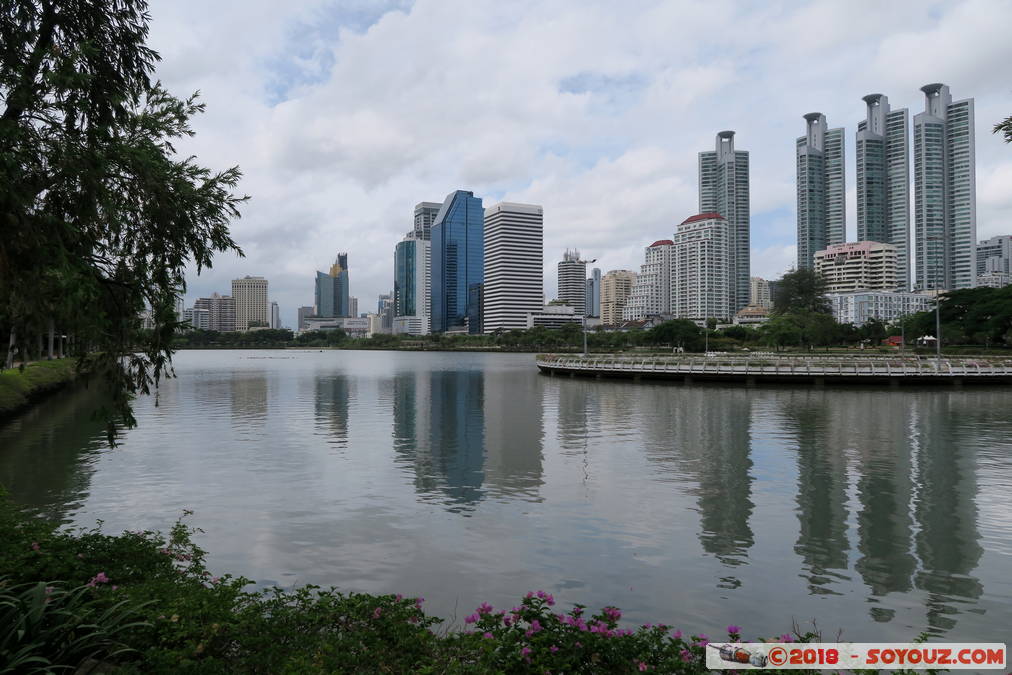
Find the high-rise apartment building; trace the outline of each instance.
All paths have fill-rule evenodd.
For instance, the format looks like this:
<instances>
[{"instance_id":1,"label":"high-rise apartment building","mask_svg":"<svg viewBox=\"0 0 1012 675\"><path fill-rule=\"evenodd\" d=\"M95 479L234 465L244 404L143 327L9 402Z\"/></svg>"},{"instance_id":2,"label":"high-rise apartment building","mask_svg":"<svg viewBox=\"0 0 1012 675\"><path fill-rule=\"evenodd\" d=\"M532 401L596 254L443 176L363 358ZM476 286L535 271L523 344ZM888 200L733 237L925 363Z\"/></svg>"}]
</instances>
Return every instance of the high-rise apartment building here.
<instances>
[{"instance_id":1,"label":"high-rise apartment building","mask_svg":"<svg viewBox=\"0 0 1012 675\"><path fill-rule=\"evenodd\" d=\"M414 209L414 224L413 231L409 234L416 239L428 241L431 239L431 226L434 223L442 204L434 202L419 202Z\"/></svg>"},{"instance_id":2,"label":"high-rise apartment building","mask_svg":"<svg viewBox=\"0 0 1012 675\"><path fill-rule=\"evenodd\" d=\"M244 331L252 326L269 327L268 282L264 277L246 276L240 279L231 280L232 296L235 302L235 314L236 330Z\"/></svg>"},{"instance_id":3,"label":"high-rise apartment building","mask_svg":"<svg viewBox=\"0 0 1012 675\"><path fill-rule=\"evenodd\" d=\"M857 238L861 241L872 241L890 244L897 248L897 290L908 290L910 285L910 217L909 114L907 109L891 110L887 97L881 94L870 94L863 97L866 107L866 119L859 122L856 137Z\"/></svg>"},{"instance_id":4,"label":"high-rise apartment building","mask_svg":"<svg viewBox=\"0 0 1012 675\"><path fill-rule=\"evenodd\" d=\"M916 253L916 287L921 290L972 288L976 282L976 227L974 98L952 101L948 85L934 83L921 88L925 95L925 111L914 116L914 162Z\"/></svg>"},{"instance_id":5,"label":"high-rise apartment building","mask_svg":"<svg viewBox=\"0 0 1012 675\"><path fill-rule=\"evenodd\" d=\"M1003 235L980 241L977 245L976 264L977 264L976 275L980 276L991 273L1006 274L1012 274L1012 235Z\"/></svg>"},{"instance_id":6,"label":"high-rise apartment building","mask_svg":"<svg viewBox=\"0 0 1012 675\"><path fill-rule=\"evenodd\" d=\"M636 280L636 274L628 270L612 270L603 276L601 290L601 320L603 325L617 325L623 321L623 311Z\"/></svg>"},{"instance_id":7,"label":"high-rise apartment building","mask_svg":"<svg viewBox=\"0 0 1012 675\"><path fill-rule=\"evenodd\" d=\"M300 306L297 311L297 330L301 331L307 329L306 319L314 315L314 308L311 306Z\"/></svg>"},{"instance_id":8,"label":"high-rise apartment building","mask_svg":"<svg viewBox=\"0 0 1012 675\"><path fill-rule=\"evenodd\" d=\"M230 332L236 330L236 304L234 298L230 296L222 296L214 292L210 298L198 298L194 303L194 309L207 311L208 316L207 325L208 330L220 332Z\"/></svg>"},{"instance_id":9,"label":"high-rise apartment building","mask_svg":"<svg viewBox=\"0 0 1012 675\"><path fill-rule=\"evenodd\" d=\"M734 150L734 131L722 131L717 134L715 152L699 152L699 213L715 213L720 215L727 223L729 254L728 297L733 309L729 316L748 304L750 271L750 211L749 188L749 152Z\"/></svg>"},{"instance_id":10,"label":"high-rise apartment building","mask_svg":"<svg viewBox=\"0 0 1012 675\"><path fill-rule=\"evenodd\" d=\"M749 305L755 307L761 307L767 309L772 309L773 305L770 282L760 277L750 277L750 296Z\"/></svg>"},{"instance_id":11,"label":"high-rise apartment building","mask_svg":"<svg viewBox=\"0 0 1012 675\"><path fill-rule=\"evenodd\" d=\"M578 250L572 250L567 249L564 254L563 260L557 264L558 282L558 299L574 308L574 313L579 316L586 316L586 262L580 259L580 254Z\"/></svg>"},{"instance_id":12,"label":"high-rise apartment building","mask_svg":"<svg viewBox=\"0 0 1012 675\"><path fill-rule=\"evenodd\" d=\"M205 307L198 308L194 307L185 309L182 319L187 322L192 329L199 330L210 330L210 315L209 310Z\"/></svg>"},{"instance_id":13,"label":"high-rise apartment building","mask_svg":"<svg viewBox=\"0 0 1012 675\"><path fill-rule=\"evenodd\" d=\"M349 280L348 253L339 253L336 258L328 273L317 271L315 286L315 316L324 318L345 317L352 316L349 297Z\"/></svg>"},{"instance_id":14,"label":"high-rise apartment building","mask_svg":"<svg viewBox=\"0 0 1012 675\"><path fill-rule=\"evenodd\" d=\"M394 310L393 332L416 335L429 334L430 308L431 246L430 241L416 238L412 235L399 242L395 248Z\"/></svg>"},{"instance_id":15,"label":"high-rise apartment building","mask_svg":"<svg viewBox=\"0 0 1012 675\"><path fill-rule=\"evenodd\" d=\"M280 329L281 325L279 305L276 301L270 301L270 328L275 329Z\"/></svg>"},{"instance_id":16,"label":"high-rise apartment building","mask_svg":"<svg viewBox=\"0 0 1012 675\"><path fill-rule=\"evenodd\" d=\"M806 125L806 135L796 140L797 196L797 269L809 269L813 266L814 253L832 244L843 243L845 239L845 193L844 128L827 129L826 117L822 113L814 112L805 115Z\"/></svg>"},{"instance_id":17,"label":"high-rise apartment building","mask_svg":"<svg viewBox=\"0 0 1012 675\"><path fill-rule=\"evenodd\" d=\"M674 241L666 239L657 241L645 248L645 261L632 289L623 311L623 320L639 320L651 315L671 314L671 255Z\"/></svg>"},{"instance_id":18,"label":"high-rise apartment building","mask_svg":"<svg viewBox=\"0 0 1012 675\"><path fill-rule=\"evenodd\" d=\"M727 281L734 268L729 264L731 244L731 226L727 219L715 211L692 216L681 223L673 237L672 264L672 313L677 317L700 321L710 318L730 319L737 311L730 295L732 285Z\"/></svg>"},{"instance_id":19,"label":"high-rise apartment building","mask_svg":"<svg viewBox=\"0 0 1012 675\"><path fill-rule=\"evenodd\" d=\"M458 190L449 194L439 210L431 228L431 332L438 333L461 329L465 326L468 313L469 285L483 282L484 248L483 244L484 214L482 200L469 191Z\"/></svg>"},{"instance_id":20,"label":"high-rise apartment building","mask_svg":"<svg viewBox=\"0 0 1012 675\"><path fill-rule=\"evenodd\" d=\"M826 291L830 293L842 293L863 290L885 290L892 291L897 288L898 260L898 248L890 244L867 241L834 245L815 253L815 271L826 281Z\"/></svg>"},{"instance_id":21,"label":"high-rise apartment building","mask_svg":"<svg viewBox=\"0 0 1012 675\"><path fill-rule=\"evenodd\" d=\"M543 207L538 205L503 202L485 209L484 220L484 272L482 328L485 334L500 330L522 329L526 327L527 313L541 310L544 305L543 228Z\"/></svg>"},{"instance_id":22,"label":"high-rise apartment building","mask_svg":"<svg viewBox=\"0 0 1012 675\"><path fill-rule=\"evenodd\" d=\"M358 299L357 297L349 296L349 317L355 318L359 318Z\"/></svg>"},{"instance_id":23,"label":"high-rise apartment building","mask_svg":"<svg viewBox=\"0 0 1012 675\"><path fill-rule=\"evenodd\" d=\"M585 307L586 315L590 317L600 317L600 294L602 274L600 268L594 268L591 273L591 276L587 278L586 283L587 292L585 298Z\"/></svg>"}]
</instances>

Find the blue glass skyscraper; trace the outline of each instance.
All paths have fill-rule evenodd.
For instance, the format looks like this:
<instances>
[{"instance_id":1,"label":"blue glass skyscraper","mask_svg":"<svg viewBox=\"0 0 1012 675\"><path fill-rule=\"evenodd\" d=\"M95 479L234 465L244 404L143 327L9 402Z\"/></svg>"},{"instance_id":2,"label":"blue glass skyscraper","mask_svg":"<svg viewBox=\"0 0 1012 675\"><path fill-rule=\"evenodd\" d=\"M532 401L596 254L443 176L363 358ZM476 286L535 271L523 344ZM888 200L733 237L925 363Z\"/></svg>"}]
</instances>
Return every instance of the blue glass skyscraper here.
<instances>
[{"instance_id":1,"label":"blue glass skyscraper","mask_svg":"<svg viewBox=\"0 0 1012 675\"><path fill-rule=\"evenodd\" d=\"M443 332L462 328L469 313L469 289L472 284L482 283L484 279L483 266L484 247L483 242L484 212L481 198L474 197L473 192L458 190L447 196L431 228L431 332Z\"/></svg>"},{"instance_id":2,"label":"blue glass skyscraper","mask_svg":"<svg viewBox=\"0 0 1012 675\"><path fill-rule=\"evenodd\" d=\"M317 272L315 287L315 312L317 317L345 317L350 316L349 279L347 253L339 253L336 260L329 273Z\"/></svg>"}]
</instances>

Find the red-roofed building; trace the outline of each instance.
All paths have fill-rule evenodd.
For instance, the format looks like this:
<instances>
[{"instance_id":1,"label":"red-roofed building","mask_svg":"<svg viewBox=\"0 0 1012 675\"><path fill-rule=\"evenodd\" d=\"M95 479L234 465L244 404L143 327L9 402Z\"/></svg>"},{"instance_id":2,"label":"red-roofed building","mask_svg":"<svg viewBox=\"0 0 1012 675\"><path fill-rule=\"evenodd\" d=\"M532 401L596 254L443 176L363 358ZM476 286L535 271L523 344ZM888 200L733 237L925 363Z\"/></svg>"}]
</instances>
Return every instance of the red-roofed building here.
<instances>
[{"instance_id":1,"label":"red-roofed building","mask_svg":"<svg viewBox=\"0 0 1012 675\"><path fill-rule=\"evenodd\" d=\"M721 214L714 212L708 212L695 215L688 218L681 223L683 225L708 220L718 219L721 220L725 220Z\"/></svg>"}]
</instances>

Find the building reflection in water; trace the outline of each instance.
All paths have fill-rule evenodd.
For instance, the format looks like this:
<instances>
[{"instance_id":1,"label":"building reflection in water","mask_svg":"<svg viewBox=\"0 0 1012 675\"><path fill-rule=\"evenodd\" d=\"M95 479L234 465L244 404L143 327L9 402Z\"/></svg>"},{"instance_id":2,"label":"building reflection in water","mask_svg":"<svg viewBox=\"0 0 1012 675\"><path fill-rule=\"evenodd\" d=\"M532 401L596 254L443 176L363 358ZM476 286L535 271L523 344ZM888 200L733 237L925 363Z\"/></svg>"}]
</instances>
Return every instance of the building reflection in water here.
<instances>
[{"instance_id":1,"label":"building reflection in water","mask_svg":"<svg viewBox=\"0 0 1012 675\"><path fill-rule=\"evenodd\" d=\"M825 392L798 390L776 395L780 403L780 415L786 432L791 435L796 443L798 471L796 503L800 530L793 550L802 558L802 576L806 579L810 593L819 594L838 593L832 589L834 581L845 578L848 566L847 511L847 485L846 435L839 435L833 409L826 405Z\"/></svg>"},{"instance_id":2,"label":"building reflection in water","mask_svg":"<svg viewBox=\"0 0 1012 675\"><path fill-rule=\"evenodd\" d=\"M260 426L266 421L268 404L268 386L266 376L261 372L233 371L229 392L231 399L231 416L232 424L242 429L252 424ZM212 394L208 393L204 396L209 399L208 403L213 405Z\"/></svg>"},{"instance_id":3,"label":"building reflection in water","mask_svg":"<svg viewBox=\"0 0 1012 675\"><path fill-rule=\"evenodd\" d=\"M942 633L956 624L953 615L959 612L957 605L982 596L980 581L971 575L979 563L982 551L977 523L977 506L976 454L971 449L975 444L963 442L962 433L973 433L973 425L961 425L960 421L973 415L973 401L982 394L940 393L920 398L913 407L916 423L913 428L918 488L914 504L914 513L919 527L915 536L915 548L921 564L915 579L917 588L929 594L926 603L928 622L932 632Z\"/></svg>"},{"instance_id":4,"label":"building reflection in water","mask_svg":"<svg viewBox=\"0 0 1012 675\"><path fill-rule=\"evenodd\" d=\"M690 387L665 388L663 396L651 396L652 407L646 416L652 421L645 433L650 441L649 459L667 465L677 464L680 476L695 485L690 489L696 494L700 523L699 539L704 550L728 566L747 564L749 549L756 543L749 523L754 507L751 496L753 477L750 450L751 404L748 391L742 388ZM733 575L721 578L721 586L734 587L740 583Z\"/></svg>"},{"instance_id":5,"label":"building reflection in water","mask_svg":"<svg viewBox=\"0 0 1012 675\"><path fill-rule=\"evenodd\" d=\"M352 385L348 377L342 374L327 374L315 378L315 414L316 424L322 428L328 439L329 444L338 448L347 448L349 428L349 414L350 400L354 393Z\"/></svg>"},{"instance_id":6,"label":"building reflection in water","mask_svg":"<svg viewBox=\"0 0 1012 675\"><path fill-rule=\"evenodd\" d=\"M396 374L393 379L393 441L398 463L413 473L416 492L425 499L433 499L450 507L451 511L466 513L487 496L540 501L539 489L542 484L543 403L540 380L523 371L486 373L481 370L454 371L407 371Z\"/></svg>"}]
</instances>

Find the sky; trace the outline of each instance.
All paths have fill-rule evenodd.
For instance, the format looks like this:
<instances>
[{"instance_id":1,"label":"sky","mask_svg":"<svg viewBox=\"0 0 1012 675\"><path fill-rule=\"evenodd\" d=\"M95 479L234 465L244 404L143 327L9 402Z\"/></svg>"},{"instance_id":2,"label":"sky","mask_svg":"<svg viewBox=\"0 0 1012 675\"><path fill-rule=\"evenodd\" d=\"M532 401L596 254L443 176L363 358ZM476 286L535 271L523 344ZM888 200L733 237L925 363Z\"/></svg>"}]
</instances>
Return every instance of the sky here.
<instances>
[{"instance_id":1,"label":"sky","mask_svg":"<svg viewBox=\"0 0 1012 675\"><path fill-rule=\"evenodd\" d=\"M231 230L246 255L221 254L210 270L188 273L187 307L198 297L230 292L230 279L246 275L266 276L286 327L295 326L297 306L312 305L315 271L327 271L339 251L349 253L350 286L361 311L375 311L377 295L393 288L393 247L412 226L414 204L442 200L455 189L472 190L487 206L505 200L544 206L545 294L551 300L557 291L556 266L566 248L577 248L600 269L640 269L645 245L671 236L678 224L698 211L697 153L713 149L718 130L734 129L736 149L751 152L751 274L777 279L796 259L795 138L804 134L804 113L823 112L830 127L846 128L848 241L856 240L854 134L866 111L861 96L883 92L894 109L924 110L922 85L934 82L948 83L954 100L975 97L976 123L978 239L1012 232L1012 147L990 132L995 123L1011 114L1012 0L749 2L503 0L249 0L239 1L152 0L149 45L162 55L155 75L178 97L199 90L207 112L193 120L194 135L176 147L217 171L237 164L245 174L238 190L251 196Z\"/></svg>"}]
</instances>

